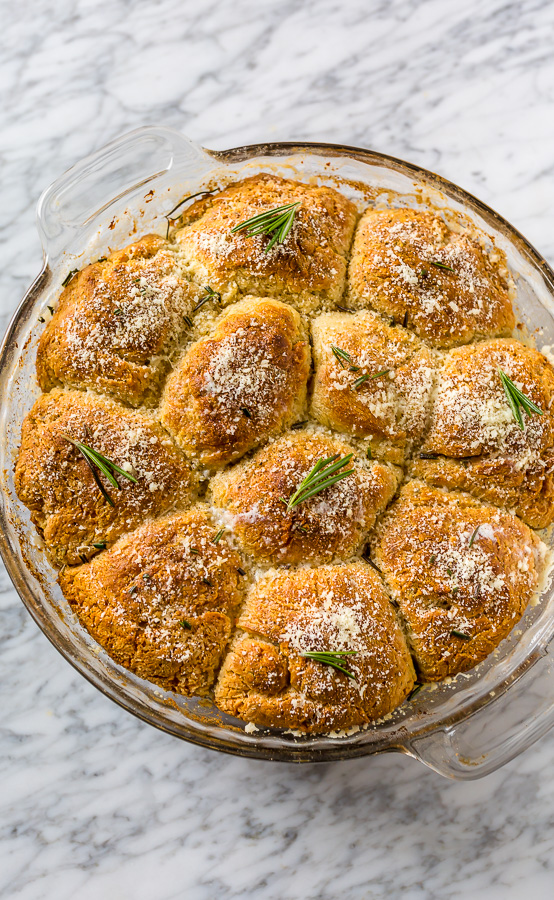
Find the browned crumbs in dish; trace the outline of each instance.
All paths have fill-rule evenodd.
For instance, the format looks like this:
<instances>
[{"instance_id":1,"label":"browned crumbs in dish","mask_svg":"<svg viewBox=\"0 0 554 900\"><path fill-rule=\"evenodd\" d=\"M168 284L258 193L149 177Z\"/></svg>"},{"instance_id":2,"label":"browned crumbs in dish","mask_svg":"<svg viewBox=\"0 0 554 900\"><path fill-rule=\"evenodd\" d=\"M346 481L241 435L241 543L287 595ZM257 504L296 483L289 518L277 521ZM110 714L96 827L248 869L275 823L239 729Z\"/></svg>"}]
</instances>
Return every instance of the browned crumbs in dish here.
<instances>
[{"instance_id":1,"label":"browned crumbs in dish","mask_svg":"<svg viewBox=\"0 0 554 900\"><path fill-rule=\"evenodd\" d=\"M188 207L167 240L151 234L69 276L37 349L37 378L43 392L24 422L15 474L17 491L56 566L63 592L81 624L117 663L170 692L211 697L222 711L256 726L325 733L361 727L391 713L421 684L465 672L484 660L512 630L538 589L547 549L534 530L554 522L554 370L545 357L514 338L513 285L500 256L482 235L452 229L437 212L408 209L359 209L341 192L263 173L212 193Z\"/></svg>"}]
</instances>

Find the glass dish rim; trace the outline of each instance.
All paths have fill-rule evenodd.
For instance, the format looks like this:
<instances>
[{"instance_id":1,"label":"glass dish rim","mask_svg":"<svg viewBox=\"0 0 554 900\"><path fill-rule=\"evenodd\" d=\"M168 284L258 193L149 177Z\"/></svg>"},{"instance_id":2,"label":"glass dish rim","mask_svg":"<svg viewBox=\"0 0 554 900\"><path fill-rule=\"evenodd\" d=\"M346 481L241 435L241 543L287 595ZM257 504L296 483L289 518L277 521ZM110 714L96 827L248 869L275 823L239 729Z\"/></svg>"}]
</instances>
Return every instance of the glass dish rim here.
<instances>
[{"instance_id":1,"label":"glass dish rim","mask_svg":"<svg viewBox=\"0 0 554 900\"><path fill-rule=\"evenodd\" d=\"M394 750L414 755L406 744L385 739L382 746L342 743L321 748L297 745L279 746L273 751L266 746L257 747L255 740L245 745L226 740L230 730L224 729L216 737L190 728L186 735L161 722L158 714L144 709L128 694L121 696L85 665L87 661L76 657L71 647L65 647L60 635L49 621L39 615L25 577L26 571L20 564L6 530L5 488L2 484L2 503L0 511L0 552L9 575L22 601L41 630L63 657L92 684L121 707L151 725L189 742L241 756L283 761L310 762L346 759ZM358 147L333 143L296 141L251 144L220 151L201 149L218 163L228 164L245 160L304 152L329 157L344 157L386 167L412 176L420 183L428 185L492 220L509 233L510 238L540 271L550 291L554 297L554 270L531 243L499 213L467 191L445 178L419 166L393 156ZM48 258L45 254L41 271L24 296L9 322L0 350L0 372L4 372L18 327L33 310L37 298L49 279ZM443 727L461 722L492 700L480 698L472 705L440 723ZM536 651L526 658L517 674L517 680L537 661ZM46 193L65 177L65 173L44 191L39 202L39 207ZM146 127L130 133L127 137L146 131L165 131ZM83 165L96 154L81 160L78 165ZM513 679L503 689L509 690ZM436 732L437 725L428 729Z\"/></svg>"}]
</instances>

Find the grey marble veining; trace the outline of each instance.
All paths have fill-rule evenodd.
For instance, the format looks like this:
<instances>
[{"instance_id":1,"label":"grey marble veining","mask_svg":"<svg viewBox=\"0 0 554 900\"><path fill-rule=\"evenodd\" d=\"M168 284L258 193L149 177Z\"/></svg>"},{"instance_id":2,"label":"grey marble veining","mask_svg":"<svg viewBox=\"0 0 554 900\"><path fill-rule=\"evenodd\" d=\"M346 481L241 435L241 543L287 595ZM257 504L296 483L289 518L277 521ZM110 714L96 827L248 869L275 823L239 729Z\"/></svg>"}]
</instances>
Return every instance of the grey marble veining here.
<instances>
[{"instance_id":1,"label":"grey marble veining","mask_svg":"<svg viewBox=\"0 0 554 900\"><path fill-rule=\"evenodd\" d=\"M143 124L169 124L214 149L263 140L310 139L359 144L406 158L443 174L484 199L514 223L554 263L554 6L546 0L467 0L462 4L443 0L309 0L157 0L10 1L1 3L0 64L1 116L0 311L4 324L40 267L41 250L34 226L34 207L41 190L73 162L119 134ZM0 577L0 898L28 900L129 900L216 900L246 896L268 900L360 900L366 898L421 900L550 900L554 891L554 732L496 774L476 783L454 784L397 755L333 765L296 767L239 760L185 745L134 720L88 685L51 647L31 621L3 572Z\"/></svg>"}]
</instances>

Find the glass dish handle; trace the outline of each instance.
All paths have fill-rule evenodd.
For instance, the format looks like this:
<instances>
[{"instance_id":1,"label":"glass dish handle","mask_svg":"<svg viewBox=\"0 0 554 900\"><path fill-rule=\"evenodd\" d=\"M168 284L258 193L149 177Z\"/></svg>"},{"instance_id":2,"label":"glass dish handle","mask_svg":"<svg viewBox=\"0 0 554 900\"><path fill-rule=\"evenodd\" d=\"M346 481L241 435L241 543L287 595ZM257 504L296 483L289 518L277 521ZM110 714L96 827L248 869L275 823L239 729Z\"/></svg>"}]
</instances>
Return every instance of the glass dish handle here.
<instances>
[{"instance_id":1,"label":"glass dish handle","mask_svg":"<svg viewBox=\"0 0 554 900\"><path fill-rule=\"evenodd\" d=\"M45 190L39 201L37 209L37 223L45 256L51 261L66 251L70 251L75 241L82 237L82 229L90 225L100 213L105 213L109 206L137 191L164 182L164 188L172 184L168 177L170 170L176 185L186 182L188 172L195 181L204 172L214 168L214 158L206 151L175 130L163 127L142 127L118 138L76 164ZM168 200L176 196L168 191Z\"/></svg>"},{"instance_id":2,"label":"glass dish handle","mask_svg":"<svg viewBox=\"0 0 554 900\"><path fill-rule=\"evenodd\" d=\"M546 648L535 652L535 661L502 695L492 698L488 704L458 723L429 735L414 739L407 748L409 753L444 776L460 779L474 779L490 773L511 760L547 732L554 724L554 675L553 640Z\"/></svg>"}]
</instances>

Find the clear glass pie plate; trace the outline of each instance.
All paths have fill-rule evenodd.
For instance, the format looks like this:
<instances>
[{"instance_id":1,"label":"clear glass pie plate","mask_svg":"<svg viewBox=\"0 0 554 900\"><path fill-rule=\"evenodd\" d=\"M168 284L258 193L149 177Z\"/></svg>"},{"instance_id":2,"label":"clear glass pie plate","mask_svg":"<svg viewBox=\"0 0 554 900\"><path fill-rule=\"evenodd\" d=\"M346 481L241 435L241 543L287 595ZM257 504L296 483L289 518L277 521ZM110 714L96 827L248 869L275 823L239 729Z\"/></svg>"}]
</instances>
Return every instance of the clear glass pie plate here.
<instances>
[{"instance_id":1,"label":"clear glass pie plate","mask_svg":"<svg viewBox=\"0 0 554 900\"><path fill-rule=\"evenodd\" d=\"M171 129L146 127L127 134L74 166L45 191L38 204L38 226L44 250L44 267L17 309L3 342L0 361L1 421L0 427L1 517L0 549L9 574L26 607L49 640L76 669L107 696L143 720L178 737L211 748L250 757L301 762L328 761L392 751L407 753L444 775L457 778L475 778L493 771L529 746L554 724L554 591L546 585L539 603L530 607L521 623L490 657L470 673L421 692L384 721L351 735L301 737L278 731L245 732L243 723L221 714L210 702L169 694L116 665L84 631L62 597L55 573L14 490L13 471L22 421L39 392L34 372L36 346L45 309L56 301L66 274L152 230L165 235L168 214L182 197L263 171L336 186L355 200L386 205L422 205L440 209L451 223L474 224L488 235L505 255L516 284L518 317L531 333L539 331L538 346L554 343L554 273L542 257L507 221L457 186L411 164L367 150L328 144L278 143L247 146L221 152L205 150Z\"/></svg>"}]
</instances>

